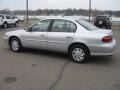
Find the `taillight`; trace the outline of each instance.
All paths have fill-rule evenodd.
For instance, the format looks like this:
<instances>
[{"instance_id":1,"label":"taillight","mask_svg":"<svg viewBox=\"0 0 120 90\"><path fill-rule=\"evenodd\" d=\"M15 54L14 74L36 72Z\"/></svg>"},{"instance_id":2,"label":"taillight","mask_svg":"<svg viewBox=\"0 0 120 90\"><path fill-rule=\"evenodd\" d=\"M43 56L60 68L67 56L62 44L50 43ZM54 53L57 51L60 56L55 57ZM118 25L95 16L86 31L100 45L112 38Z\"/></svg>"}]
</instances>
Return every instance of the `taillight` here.
<instances>
[{"instance_id":1,"label":"taillight","mask_svg":"<svg viewBox=\"0 0 120 90\"><path fill-rule=\"evenodd\" d=\"M102 38L102 42L111 42L112 40L112 36L106 36Z\"/></svg>"}]
</instances>

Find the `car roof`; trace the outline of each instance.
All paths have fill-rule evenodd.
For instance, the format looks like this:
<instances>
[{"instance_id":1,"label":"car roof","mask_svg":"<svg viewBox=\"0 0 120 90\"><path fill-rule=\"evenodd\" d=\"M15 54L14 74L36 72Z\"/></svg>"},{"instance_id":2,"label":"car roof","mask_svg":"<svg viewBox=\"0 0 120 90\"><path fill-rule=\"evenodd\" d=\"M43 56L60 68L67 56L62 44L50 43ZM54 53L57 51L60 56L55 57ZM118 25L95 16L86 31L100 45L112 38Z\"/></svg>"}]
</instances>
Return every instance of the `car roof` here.
<instances>
[{"instance_id":1,"label":"car roof","mask_svg":"<svg viewBox=\"0 0 120 90\"><path fill-rule=\"evenodd\" d=\"M97 15L96 17L102 16L107 17L111 17L108 15Z\"/></svg>"},{"instance_id":2,"label":"car roof","mask_svg":"<svg viewBox=\"0 0 120 90\"><path fill-rule=\"evenodd\" d=\"M60 16L62 17L56 17L52 16L54 17L44 18L40 20L52 19L59 19L66 20L75 21L77 19L73 18L64 17Z\"/></svg>"}]
</instances>

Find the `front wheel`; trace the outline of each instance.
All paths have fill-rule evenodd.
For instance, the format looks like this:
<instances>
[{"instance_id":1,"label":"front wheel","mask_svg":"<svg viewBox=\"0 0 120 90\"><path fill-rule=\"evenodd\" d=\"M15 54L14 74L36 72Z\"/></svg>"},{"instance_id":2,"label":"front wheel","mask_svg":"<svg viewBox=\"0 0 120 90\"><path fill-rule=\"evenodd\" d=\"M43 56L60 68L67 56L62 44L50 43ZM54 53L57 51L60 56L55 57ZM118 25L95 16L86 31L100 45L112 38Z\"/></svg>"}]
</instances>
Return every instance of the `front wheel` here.
<instances>
[{"instance_id":1,"label":"front wheel","mask_svg":"<svg viewBox=\"0 0 120 90\"><path fill-rule=\"evenodd\" d=\"M89 57L90 56L89 51L86 47L80 44L75 44L77 45L74 45L70 48L69 53L73 61L77 63L83 63L87 61Z\"/></svg>"},{"instance_id":2,"label":"front wheel","mask_svg":"<svg viewBox=\"0 0 120 90\"><path fill-rule=\"evenodd\" d=\"M20 40L17 38L11 38L10 42L9 43L11 50L15 52L20 52L22 50L22 46Z\"/></svg>"}]
</instances>

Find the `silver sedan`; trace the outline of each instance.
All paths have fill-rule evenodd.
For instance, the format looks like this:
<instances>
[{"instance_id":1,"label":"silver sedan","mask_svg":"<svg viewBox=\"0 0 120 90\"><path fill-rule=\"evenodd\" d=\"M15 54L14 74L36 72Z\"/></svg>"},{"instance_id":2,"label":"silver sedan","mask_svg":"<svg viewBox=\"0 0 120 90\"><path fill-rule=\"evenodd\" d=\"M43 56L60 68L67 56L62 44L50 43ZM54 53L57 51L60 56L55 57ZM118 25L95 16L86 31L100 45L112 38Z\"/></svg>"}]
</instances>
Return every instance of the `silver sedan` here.
<instances>
[{"instance_id":1,"label":"silver sedan","mask_svg":"<svg viewBox=\"0 0 120 90\"><path fill-rule=\"evenodd\" d=\"M81 63L87 61L90 55L112 55L112 54L115 49L116 45L116 41L113 37L113 33L112 30L100 29L91 24L86 21L66 18L62 17L64 18L52 18L40 20L40 21L30 27L26 30L20 30L12 31L5 33L4 37L3 37L4 39L9 45L12 51L17 52L21 51L24 48L34 48L39 49L56 51L68 53L74 62Z\"/></svg>"}]
</instances>

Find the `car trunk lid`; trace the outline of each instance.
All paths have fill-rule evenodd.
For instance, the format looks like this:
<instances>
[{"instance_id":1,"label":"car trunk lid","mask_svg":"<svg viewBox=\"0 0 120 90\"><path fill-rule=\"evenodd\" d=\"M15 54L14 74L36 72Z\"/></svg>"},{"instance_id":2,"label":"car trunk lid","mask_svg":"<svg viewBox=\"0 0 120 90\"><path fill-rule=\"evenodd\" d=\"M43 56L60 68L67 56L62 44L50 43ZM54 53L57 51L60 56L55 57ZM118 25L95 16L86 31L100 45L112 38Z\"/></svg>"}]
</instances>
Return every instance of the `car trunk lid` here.
<instances>
[{"instance_id":1,"label":"car trunk lid","mask_svg":"<svg viewBox=\"0 0 120 90\"><path fill-rule=\"evenodd\" d=\"M93 30L94 33L99 34L112 35L113 35L113 34L112 30L108 29L99 29L97 30Z\"/></svg>"}]
</instances>

